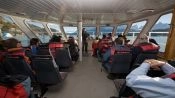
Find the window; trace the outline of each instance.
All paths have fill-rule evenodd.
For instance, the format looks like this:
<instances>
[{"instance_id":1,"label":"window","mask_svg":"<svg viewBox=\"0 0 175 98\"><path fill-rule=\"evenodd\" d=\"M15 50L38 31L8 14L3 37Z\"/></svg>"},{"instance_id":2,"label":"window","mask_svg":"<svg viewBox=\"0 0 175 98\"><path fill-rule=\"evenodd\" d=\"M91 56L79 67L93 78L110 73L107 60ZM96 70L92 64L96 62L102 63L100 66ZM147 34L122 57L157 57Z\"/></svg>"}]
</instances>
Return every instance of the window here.
<instances>
[{"instance_id":1,"label":"window","mask_svg":"<svg viewBox=\"0 0 175 98\"><path fill-rule=\"evenodd\" d=\"M0 32L0 36L1 36L3 40L5 40L9 38L14 38L18 40L19 41L21 41L22 46L25 47L29 45L29 38L25 35L26 34L22 32L19 28L14 22L11 18L12 17L2 15L1 17L0 15L0 29L1 27Z\"/></svg>"},{"instance_id":2,"label":"window","mask_svg":"<svg viewBox=\"0 0 175 98\"><path fill-rule=\"evenodd\" d=\"M96 27L82 27L85 28L87 33L92 37L95 38L96 32Z\"/></svg>"},{"instance_id":3,"label":"window","mask_svg":"<svg viewBox=\"0 0 175 98\"><path fill-rule=\"evenodd\" d=\"M112 33L114 27L111 27L107 26L109 27L104 26L100 27L101 38L103 34L104 36L104 34L107 35L108 33Z\"/></svg>"},{"instance_id":4,"label":"window","mask_svg":"<svg viewBox=\"0 0 175 98\"><path fill-rule=\"evenodd\" d=\"M123 34L127 27L127 25L119 25L118 27L117 25L116 34L116 35L120 35Z\"/></svg>"},{"instance_id":5,"label":"window","mask_svg":"<svg viewBox=\"0 0 175 98\"><path fill-rule=\"evenodd\" d=\"M78 35L77 27L65 27L67 26L63 27L65 32L67 36L67 37L71 36L77 39L77 33Z\"/></svg>"},{"instance_id":6,"label":"window","mask_svg":"<svg viewBox=\"0 0 175 98\"><path fill-rule=\"evenodd\" d=\"M147 21L142 21L134 23L133 23L127 35L125 36L130 40L130 44L132 44L135 40L136 38L142 30L145 25Z\"/></svg>"},{"instance_id":7,"label":"window","mask_svg":"<svg viewBox=\"0 0 175 98\"><path fill-rule=\"evenodd\" d=\"M47 26L50 30L53 35L63 36L62 37L62 39L65 40L65 37L62 33L60 29L60 25L58 24L48 23Z\"/></svg>"},{"instance_id":8,"label":"window","mask_svg":"<svg viewBox=\"0 0 175 98\"><path fill-rule=\"evenodd\" d=\"M149 33L149 37L155 39L158 44L159 44L160 48L160 50L158 51L162 52L166 51L165 50L167 39L170 28L170 25L169 25L171 22L172 17L172 13L167 13L169 14L162 15L152 28L150 32Z\"/></svg>"},{"instance_id":9,"label":"window","mask_svg":"<svg viewBox=\"0 0 175 98\"><path fill-rule=\"evenodd\" d=\"M45 29L43 25L44 24L42 24L39 22L32 21L28 20L25 21L27 25L32 31L40 40L42 43L48 43L50 39L50 37L46 30Z\"/></svg>"}]
</instances>

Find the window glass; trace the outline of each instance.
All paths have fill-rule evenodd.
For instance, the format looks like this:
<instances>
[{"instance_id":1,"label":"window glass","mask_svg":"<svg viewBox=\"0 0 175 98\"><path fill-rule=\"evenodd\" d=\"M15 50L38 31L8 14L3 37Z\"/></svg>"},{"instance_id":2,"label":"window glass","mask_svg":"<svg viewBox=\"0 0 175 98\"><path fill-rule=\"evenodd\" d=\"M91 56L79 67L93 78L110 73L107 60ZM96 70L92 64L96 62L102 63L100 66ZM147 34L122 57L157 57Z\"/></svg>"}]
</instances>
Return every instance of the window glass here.
<instances>
[{"instance_id":1,"label":"window glass","mask_svg":"<svg viewBox=\"0 0 175 98\"><path fill-rule=\"evenodd\" d=\"M65 36L63 34L60 29L60 25L59 24L49 23L47 25L53 35L63 36L62 37L62 39L65 40Z\"/></svg>"},{"instance_id":2,"label":"window glass","mask_svg":"<svg viewBox=\"0 0 175 98\"><path fill-rule=\"evenodd\" d=\"M77 39L77 33L78 35L77 31L77 27L70 27L67 26L63 27L65 32L67 36L67 37L72 36Z\"/></svg>"},{"instance_id":3,"label":"window glass","mask_svg":"<svg viewBox=\"0 0 175 98\"><path fill-rule=\"evenodd\" d=\"M169 25L171 22L172 17L172 13L167 14L163 15L162 15L155 24L152 28L150 32L149 33L149 37L155 40L156 40L156 41L159 45L160 46L160 50L158 51L162 52L166 51L165 50L167 39L170 28L170 25Z\"/></svg>"},{"instance_id":4,"label":"window glass","mask_svg":"<svg viewBox=\"0 0 175 98\"><path fill-rule=\"evenodd\" d=\"M142 21L134 23L133 23L129 31L126 35L126 37L130 40L130 44L134 44L132 43L134 42L136 38L142 30L145 25L147 21Z\"/></svg>"},{"instance_id":5,"label":"window glass","mask_svg":"<svg viewBox=\"0 0 175 98\"><path fill-rule=\"evenodd\" d=\"M100 27L101 38L103 34L104 36L104 34L107 35L108 33L112 33L114 27L104 26Z\"/></svg>"},{"instance_id":6,"label":"window glass","mask_svg":"<svg viewBox=\"0 0 175 98\"><path fill-rule=\"evenodd\" d=\"M38 22L27 20L26 22L28 26L32 31L40 40L42 43L48 43L50 39L50 37L46 30L45 29L43 25L44 24L42 24L39 22Z\"/></svg>"},{"instance_id":7,"label":"window glass","mask_svg":"<svg viewBox=\"0 0 175 98\"><path fill-rule=\"evenodd\" d=\"M29 45L29 39L25 34L25 33L21 31L17 25L15 24L11 18L12 17L6 16L2 15L4 16L0 16L0 29L1 27L0 31L0 35L3 40L5 40L9 38L14 38L18 40L19 41L21 41L22 46L25 47Z\"/></svg>"},{"instance_id":8,"label":"window glass","mask_svg":"<svg viewBox=\"0 0 175 98\"><path fill-rule=\"evenodd\" d=\"M123 34L127 27L127 25L119 25L118 27L117 25L116 34L116 35L120 35Z\"/></svg>"},{"instance_id":9,"label":"window glass","mask_svg":"<svg viewBox=\"0 0 175 98\"><path fill-rule=\"evenodd\" d=\"M87 33L92 37L95 38L96 32L96 27L82 27L85 28Z\"/></svg>"}]
</instances>

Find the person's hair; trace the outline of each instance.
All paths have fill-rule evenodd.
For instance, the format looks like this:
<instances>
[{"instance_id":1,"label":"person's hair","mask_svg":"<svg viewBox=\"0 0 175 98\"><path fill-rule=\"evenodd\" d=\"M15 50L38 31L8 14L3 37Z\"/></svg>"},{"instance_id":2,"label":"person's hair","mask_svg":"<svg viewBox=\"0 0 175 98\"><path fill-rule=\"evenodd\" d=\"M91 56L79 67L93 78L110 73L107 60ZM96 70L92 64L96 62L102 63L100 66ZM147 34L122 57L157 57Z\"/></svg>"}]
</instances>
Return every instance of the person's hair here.
<instances>
[{"instance_id":1,"label":"person's hair","mask_svg":"<svg viewBox=\"0 0 175 98\"><path fill-rule=\"evenodd\" d=\"M112 35L112 33L108 33L108 37L111 37Z\"/></svg>"},{"instance_id":2,"label":"person's hair","mask_svg":"<svg viewBox=\"0 0 175 98\"><path fill-rule=\"evenodd\" d=\"M99 40L99 38L97 37L94 39Z\"/></svg>"},{"instance_id":3,"label":"person's hair","mask_svg":"<svg viewBox=\"0 0 175 98\"><path fill-rule=\"evenodd\" d=\"M51 42L61 42L61 37L54 35L53 35L50 41Z\"/></svg>"},{"instance_id":4,"label":"person's hair","mask_svg":"<svg viewBox=\"0 0 175 98\"><path fill-rule=\"evenodd\" d=\"M116 38L115 40L115 44L118 45L123 45L124 43L124 39L120 37L121 38Z\"/></svg>"},{"instance_id":5,"label":"person's hair","mask_svg":"<svg viewBox=\"0 0 175 98\"><path fill-rule=\"evenodd\" d=\"M32 38L30 41L30 45L37 45L38 42L39 44L39 39L37 38Z\"/></svg>"},{"instance_id":6,"label":"person's hair","mask_svg":"<svg viewBox=\"0 0 175 98\"><path fill-rule=\"evenodd\" d=\"M123 37L123 35L119 34L118 37L119 39L119 37Z\"/></svg>"},{"instance_id":7,"label":"person's hair","mask_svg":"<svg viewBox=\"0 0 175 98\"><path fill-rule=\"evenodd\" d=\"M7 49L16 48L18 43L19 43L21 42L14 38L10 38L6 40L5 43L5 47L9 48Z\"/></svg>"},{"instance_id":8,"label":"person's hair","mask_svg":"<svg viewBox=\"0 0 175 98\"><path fill-rule=\"evenodd\" d=\"M68 40L69 44L75 44L75 40L74 37L70 36Z\"/></svg>"},{"instance_id":9,"label":"person's hair","mask_svg":"<svg viewBox=\"0 0 175 98\"><path fill-rule=\"evenodd\" d=\"M102 39L106 38L106 35L104 33Z\"/></svg>"}]
</instances>

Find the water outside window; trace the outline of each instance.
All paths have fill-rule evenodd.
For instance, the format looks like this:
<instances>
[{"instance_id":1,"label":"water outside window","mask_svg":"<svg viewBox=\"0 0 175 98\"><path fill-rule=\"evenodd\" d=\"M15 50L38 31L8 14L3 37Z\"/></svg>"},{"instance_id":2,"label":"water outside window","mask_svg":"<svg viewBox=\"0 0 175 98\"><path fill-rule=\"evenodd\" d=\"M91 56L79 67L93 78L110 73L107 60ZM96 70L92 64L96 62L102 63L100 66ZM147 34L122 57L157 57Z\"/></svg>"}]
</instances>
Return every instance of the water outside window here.
<instances>
[{"instance_id":1,"label":"water outside window","mask_svg":"<svg viewBox=\"0 0 175 98\"><path fill-rule=\"evenodd\" d=\"M127 25L119 25L118 27L117 25L116 31L116 35L123 35L123 34L127 27Z\"/></svg>"},{"instance_id":2,"label":"water outside window","mask_svg":"<svg viewBox=\"0 0 175 98\"><path fill-rule=\"evenodd\" d=\"M14 38L21 42L22 46L25 47L29 45L29 38L25 35L26 34L19 29L19 28L14 22L11 18L12 17L10 17L6 15L2 15L1 17L0 15L0 29L1 27L0 32L1 39L5 40L10 38Z\"/></svg>"},{"instance_id":3,"label":"water outside window","mask_svg":"<svg viewBox=\"0 0 175 98\"><path fill-rule=\"evenodd\" d=\"M166 51L165 50L167 39L170 28L170 25L169 25L171 22L172 17L172 13L167 13L169 14L162 15L155 24L152 28L150 32L149 33L149 37L156 40L156 41L159 45L160 46L160 50L158 51L162 52Z\"/></svg>"},{"instance_id":4,"label":"water outside window","mask_svg":"<svg viewBox=\"0 0 175 98\"><path fill-rule=\"evenodd\" d=\"M86 32L91 36L89 37L95 38L96 32L96 27L82 27L86 29Z\"/></svg>"},{"instance_id":5,"label":"water outside window","mask_svg":"<svg viewBox=\"0 0 175 98\"><path fill-rule=\"evenodd\" d=\"M63 27L65 32L67 36L68 37L72 36L73 37L76 39L77 39L77 33L78 35L77 27L70 27L66 26L64 27Z\"/></svg>"},{"instance_id":6,"label":"water outside window","mask_svg":"<svg viewBox=\"0 0 175 98\"><path fill-rule=\"evenodd\" d=\"M42 23L34 21L27 20L25 21L27 25L32 31L40 40L42 43L48 43L51 37L50 37L48 33L45 29Z\"/></svg>"},{"instance_id":7,"label":"water outside window","mask_svg":"<svg viewBox=\"0 0 175 98\"><path fill-rule=\"evenodd\" d=\"M130 40L129 44L133 44L133 43L140 32L141 32L147 21L142 21L134 23L133 23L129 31L126 35L126 37Z\"/></svg>"}]
</instances>

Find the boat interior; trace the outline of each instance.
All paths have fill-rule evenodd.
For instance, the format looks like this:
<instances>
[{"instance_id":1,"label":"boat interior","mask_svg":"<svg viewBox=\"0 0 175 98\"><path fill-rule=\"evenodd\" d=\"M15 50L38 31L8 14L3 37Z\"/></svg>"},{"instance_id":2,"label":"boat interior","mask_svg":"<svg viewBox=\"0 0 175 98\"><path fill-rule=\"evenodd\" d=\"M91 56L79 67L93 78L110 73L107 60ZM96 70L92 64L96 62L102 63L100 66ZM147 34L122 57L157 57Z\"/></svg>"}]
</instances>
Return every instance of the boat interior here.
<instances>
[{"instance_id":1,"label":"boat interior","mask_svg":"<svg viewBox=\"0 0 175 98\"><path fill-rule=\"evenodd\" d=\"M156 40L160 48L157 54L151 55L141 55L136 59L135 63L141 64L146 59L157 59L169 61L175 66L175 45L174 41L175 37L175 0L86 0L14 0L0 0L0 40L7 40L10 38L14 38L21 42L23 48L27 50L27 53L30 58L36 74L36 81L34 81L39 83L39 87L32 86L31 87L35 97L30 96L30 98L35 98L36 96L40 98L110 98L112 96L118 96L122 85L125 81L127 75L131 69L127 69L131 66L132 55L130 53L115 56L116 61L112 63L112 68L105 67L103 60L98 54L98 53L94 55L94 48L93 44L96 37L102 39L103 35L111 34L115 39L120 35L125 35L130 46L136 46L143 38L146 35ZM72 53L67 43L72 36L77 41L78 53L78 60L73 61ZM63 47L60 48L60 46L55 48L55 57L50 48L50 43L53 36L61 36ZM31 46L30 45L33 38L39 39L38 54L33 56L28 50ZM13 65L17 65L26 66L26 63L22 63L21 59L17 59L13 57L8 56L2 65L10 62ZM83 48L84 41L82 31L84 27L88 35L88 48L86 53ZM20 66L15 66L18 71L27 69L20 69ZM125 66L125 69L120 69L119 66ZM142 59L142 62L139 62L138 58ZM0 53L2 56L4 52ZM58 65L55 67L55 63ZM24 71L25 74L28 71Z\"/></svg>"}]
</instances>

